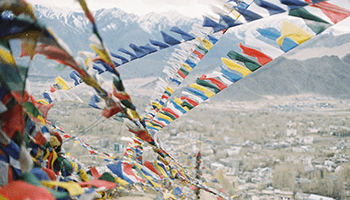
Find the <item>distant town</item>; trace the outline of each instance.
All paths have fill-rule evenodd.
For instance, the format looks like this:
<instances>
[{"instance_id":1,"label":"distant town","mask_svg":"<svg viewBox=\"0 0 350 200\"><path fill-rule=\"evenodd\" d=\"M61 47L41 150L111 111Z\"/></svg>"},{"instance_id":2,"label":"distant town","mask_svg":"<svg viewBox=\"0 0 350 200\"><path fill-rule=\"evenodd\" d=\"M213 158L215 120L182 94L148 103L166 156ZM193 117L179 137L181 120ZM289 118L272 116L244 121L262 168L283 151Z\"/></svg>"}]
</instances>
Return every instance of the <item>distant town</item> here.
<instances>
[{"instance_id":1,"label":"distant town","mask_svg":"<svg viewBox=\"0 0 350 200\"><path fill-rule=\"evenodd\" d=\"M202 181L212 187L238 199L345 199L350 198L350 185L349 144L350 124L348 115L350 111L350 101L325 97L317 97L310 95L302 96L282 97L271 100L262 100L242 102L207 102L175 121L159 133L164 146L190 173L194 174L195 156L199 150L202 155L201 176ZM89 141L93 145L113 154L117 157L121 157L130 136L123 124L117 121L110 119L78 137ZM69 106L58 103L56 108L52 108L49 118L54 121L64 124L67 130L77 130L71 133L76 134L85 129L98 115L98 111L91 110L84 105L73 103ZM103 166L104 162L96 156L90 154L76 144L68 142L64 148L76 156L80 161L88 166ZM152 149L146 145L144 149L143 160L154 160L155 155ZM140 104L146 100L142 97L137 97L135 101ZM75 122L73 115L79 115L80 120ZM81 118L87 119L82 123ZM68 110L74 106L75 110ZM61 111L60 115L54 114Z\"/></svg>"}]
</instances>

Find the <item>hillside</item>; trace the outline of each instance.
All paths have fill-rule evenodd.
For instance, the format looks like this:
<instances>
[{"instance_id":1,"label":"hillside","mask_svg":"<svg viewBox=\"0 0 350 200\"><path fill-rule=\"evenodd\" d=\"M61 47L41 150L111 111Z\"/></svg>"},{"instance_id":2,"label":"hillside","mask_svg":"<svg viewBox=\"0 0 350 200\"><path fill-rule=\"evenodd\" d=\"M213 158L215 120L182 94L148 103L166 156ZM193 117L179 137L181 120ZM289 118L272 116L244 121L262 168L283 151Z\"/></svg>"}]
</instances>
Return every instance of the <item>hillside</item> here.
<instances>
[{"instance_id":1,"label":"hillside","mask_svg":"<svg viewBox=\"0 0 350 200\"><path fill-rule=\"evenodd\" d=\"M100 33L106 46L110 52L116 53L130 60L129 56L118 51L119 48L124 48L130 51L129 44L132 43L141 46L149 43L149 39L162 41L161 31L169 33L171 27L176 26L187 32L191 30L194 24L200 24L201 20L184 16L177 13L166 13L162 15L151 13L143 16L139 16L127 13L117 8L111 9L101 9L93 12ZM91 51L89 38L91 35L91 25L85 17L83 12L66 11L59 8L46 7L39 5L35 5L34 7L38 20L53 30L57 37L61 38L69 47L73 55L76 56L78 51ZM120 72L122 73L124 78L131 78L147 76L160 76L164 63L160 62L168 55L175 50L172 47L142 58L143 61L135 60L119 67ZM40 56L35 56L33 65L29 71L30 75L52 75L52 71L65 78L69 78L68 74L71 72L71 68L62 71L58 71L53 68L58 64L54 61L47 60ZM20 56L20 46L17 42L13 42L14 55ZM26 59L21 58L17 61L24 64L28 63ZM116 62L121 63L119 59L115 59ZM129 71L132 67L132 72Z\"/></svg>"}]
</instances>

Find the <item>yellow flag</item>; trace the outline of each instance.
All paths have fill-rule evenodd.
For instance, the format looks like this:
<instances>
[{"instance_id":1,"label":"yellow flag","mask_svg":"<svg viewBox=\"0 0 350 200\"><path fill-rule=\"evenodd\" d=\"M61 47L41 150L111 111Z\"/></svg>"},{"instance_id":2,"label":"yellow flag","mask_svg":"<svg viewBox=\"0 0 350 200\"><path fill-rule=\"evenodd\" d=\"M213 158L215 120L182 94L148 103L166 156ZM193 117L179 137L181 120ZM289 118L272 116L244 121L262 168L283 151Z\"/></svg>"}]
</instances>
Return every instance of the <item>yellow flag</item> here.
<instances>
[{"instance_id":1,"label":"yellow flag","mask_svg":"<svg viewBox=\"0 0 350 200\"><path fill-rule=\"evenodd\" d=\"M163 193L164 197L165 200L167 200L176 199L176 198L173 194L169 193L165 193L167 192Z\"/></svg>"},{"instance_id":2,"label":"yellow flag","mask_svg":"<svg viewBox=\"0 0 350 200\"><path fill-rule=\"evenodd\" d=\"M125 188L121 186L119 186L118 189L121 190L125 190Z\"/></svg>"},{"instance_id":3,"label":"yellow flag","mask_svg":"<svg viewBox=\"0 0 350 200\"><path fill-rule=\"evenodd\" d=\"M108 63L112 65L114 65L112 60L107 50L101 49L100 49L96 46L92 44L90 44L90 46L101 58L103 60Z\"/></svg>"},{"instance_id":4,"label":"yellow flag","mask_svg":"<svg viewBox=\"0 0 350 200\"><path fill-rule=\"evenodd\" d=\"M15 3L11 3L12 1L8 1L4 1L4 3L2 2L1 1L0 10L11 10L15 15L19 15L23 13L29 15L32 19L36 20L36 17L34 13L34 10L31 4L27 3L24 1L13 1L13 2L17 2Z\"/></svg>"},{"instance_id":5,"label":"yellow flag","mask_svg":"<svg viewBox=\"0 0 350 200\"><path fill-rule=\"evenodd\" d=\"M197 83L194 83L190 84L190 87L195 88L204 92L205 96L209 97L209 98L215 95L215 93L214 93L208 89L197 84Z\"/></svg>"},{"instance_id":6,"label":"yellow flag","mask_svg":"<svg viewBox=\"0 0 350 200\"><path fill-rule=\"evenodd\" d=\"M30 54L30 57L32 60L35 52L35 49L38 42L40 36L42 32L40 31L29 31L31 32L27 32L14 35L11 37L20 38L21 38L22 45L25 51L29 56Z\"/></svg>"},{"instance_id":7,"label":"yellow flag","mask_svg":"<svg viewBox=\"0 0 350 200\"><path fill-rule=\"evenodd\" d=\"M152 102L152 106L155 106L159 109L163 106L161 105L157 102Z\"/></svg>"},{"instance_id":8,"label":"yellow flag","mask_svg":"<svg viewBox=\"0 0 350 200\"><path fill-rule=\"evenodd\" d=\"M235 70L241 73L243 76L244 77L252 72L248 69L240 65L229 59L225 58L221 58L223 63L227 65L229 69Z\"/></svg>"},{"instance_id":9,"label":"yellow flag","mask_svg":"<svg viewBox=\"0 0 350 200\"><path fill-rule=\"evenodd\" d=\"M225 4L223 6L224 10L225 9L230 13L227 15L236 20L242 15L235 9L232 9L232 6Z\"/></svg>"},{"instance_id":10,"label":"yellow flag","mask_svg":"<svg viewBox=\"0 0 350 200\"><path fill-rule=\"evenodd\" d=\"M10 51L8 49L1 47L0 48L0 62L3 63L14 65L15 64L15 60L12 55Z\"/></svg>"},{"instance_id":11,"label":"yellow flag","mask_svg":"<svg viewBox=\"0 0 350 200\"><path fill-rule=\"evenodd\" d=\"M168 116L161 113L157 113L157 116L160 118L165 119L171 122L174 120L172 119Z\"/></svg>"},{"instance_id":12,"label":"yellow flag","mask_svg":"<svg viewBox=\"0 0 350 200\"><path fill-rule=\"evenodd\" d=\"M235 10L231 10L233 11L229 14L231 14L235 17L232 18L237 20L241 15L238 11L234 9Z\"/></svg>"},{"instance_id":13,"label":"yellow flag","mask_svg":"<svg viewBox=\"0 0 350 200\"><path fill-rule=\"evenodd\" d=\"M162 129L160 127L152 125L150 122L147 122L147 125L151 127L155 128L159 130Z\"/></svg>"},{"instance_id":14,"label":"yellow flag","mask_svg":"<svg viewBox=\"0 0 350 200\"><path fill-rule=\"evenodd\" d=\"M72 161L69 162L72 164L73 172L77 172L78 170L78 164Z\"/></svg>"},{"instance_id":15,"label":"yellow flag","mask_svg":"<svg viewBox=\"0 0 350 200\"><path fill-rule=\"evenodd\" d=\"M87 66L91 67L93 59L94 58L89 57L84 60L86 66Z\"/></svg>"},{"instance_id":16,"label":"yellow flag","mask_svg":"<svg viewBox=\"0 0 350 200\"><path fill-rule=\"evenodd\" d=\"M93 77L89 76L85 77L86 76L81 76L81 78L83 81L83 82L97 90L102 94L104 95L108 95L101 87Z\"/></svg>"},{"instance_id":17,"label":"yellow flag","mask_svg":"<svg viewBox=\"0 0 350 200\"><path fill-rule=\"evenodd\" d=\"M175 102L188 112L190 110L186 107L181 106L183 102L182 101L182 100L176 97L174 98L174 102Z\"/></svg>"},{"instance_id":18,"label":"yellow flag","mask_svg":"<svg viewBox=\"0 0 350 200\"><path fill-rule=\"evenodd\" d=\"M130 118L133 119L140 119L141 118L139 114L135 111L131 109L127 109L127 113Z\"/></svg>"},{"instance_id":19,"label":"yellow flag","mask_svg":"<svg viewBox=\"0 0 350 200\"><path fill-rule=\"evenodd\" d=\"M79 3L84 11L85 12L87 13L90 12L86 3L85 0L78 0L79 2Z\"/></svg>"},{"instance_id":20,"label":"yellow flag","mask_svg":"<svg viewBox=\"0 0 350 200\"><path fill-rule=\"evenodd\" d=\"M292 39L297 43L300 44L304 42L313 37L313 35L302 28L296 25L289 22L283 21L282 25L282 29L281 36L278 38L276 40L280 46L282 46L284 38L287 37L291 38Z\"/></svg>"},{"instance_id":21,"label":"yellow flag","mask_svg":"<svg viewBox=\"0 0 350 200\"><path fill-rule=\"evenodd\" d=\"M89 182L89 178L86 172L81 168L79 171L80 176L84 182Z\"/></svg>"},{"instance_id":22,"label":"yellow flag","mask_svg":"<svg viewBox=\"0 0 350 200\"><path fill-rule=\"evenodd\" d=\"M53 135L50 139L49 143L52 148L54 148L61 145L61 143L58 139L58 138L54 136Z\"/></svg>"},{"instance_id":23,"label":"yellow flag","mask_svg":"<svg viewBox=\"0 0 350 200\"><path fill-rule=\"evenodd\" d=\"M57 158L58 157L56 152L55 151L54 149L52 153L53 153L53 155L52 160L50 164L52 169L54 168L54 163Z\"/></svg>"},{"instance_id":24,"label":"yellow flag","mask_svg":"<svg viewBox=\"0 0 350 200\"><path fill-rule=\"evenodd\" d=\"M42 151L39 147L37 150L37 156L36 154L35 159L37 159L42 155Z\"/></svg>"},{"instance_id":25,"label":"yellow flag","mask_svg":"<svg viewBox=\"0 0 350 200\"><path fill-rule=\"evenodd\" d=\"M161 188L161 187L158 183L154 182L153 178L149 176L142 172L144 171L141 170L141 166L137 163L134 164L137 166L139 170L138 170L142 175L144 177L152 183L154 187Z\"/></svg>"},{"instance_id":26,"label":"yellow flag","mask_svg":"<svg viewBox=\"0 0 350 200\"><path fill-rule=\"evenodd\" d=\"M56 83L60 85L61 85L63 90L69 90L70 88L68 84L62 77L58 76L55 80Z\"/></svg>"},{"instance_id":27,"label":"yellow flag","mask_svg":"<svg viewBox=\"0 0 350 200\"><path fill-rule=\"evenodd\" d=\"M40 115L36 117L41 121L41 122L44 126L45 125L45 121L43 117Z\"/></svg>"},{"instance_id":28,"label":"yellow flag","mask_svg":"<svg viewBox=\"0 0 350 200\"><path fill-rule=\"evenodd\" d=\"M126 181L118 177L115 178L115 179L117 183L119 183L124 186L127 185L128 185L130 184Z\"/></svg>"},{"instance_id":29,"label":"yellow flag","mask_svg":"<svg viewBox=\"0 0 350 200\"><path fill-rule=\"evenodd\" d=\"M162 167L159 166L156 160L154 162L157 169L162 175L163 176L166 178L170 178L169 177Z\"/></svg>"},{"instance_id":30,"label":"yellow flag","mask_svg":"<svg viewBox=\"0 0 350 200\"><path fill-rule=\"evenodd\" d=\"M84 193L83 189L82 188L78 183L72 182L66 182L48 181L40 181L43 185L47 187L52 188L56 186L61 187L65 189L69 192L70 196L76 196Z\"/></svg>"},{"instance_id":31,"label":"yellow flag","mask_svg":"<svg viewBox=\"0 0 350 200\"><path fill-rule=\"evenodd\" d=\"M213 47L213 44L207 40L205 39L201 41L203 42L202 43L205 48L209 50Z\"/></svg>"},{"instance_id":32,"label":"yellow flag","mask_svg":"<svg viewBox=\"0 0 350 200\"><path fill-rule=\"evenodd\" d=\"M172 94L174 91L173 89L168 86L166 89L168 91Z\"/></svg>"},{"instance_id":33,"label":"yellow flag","mask_svg":"<svg viewBox=\"0 0 350 200\"><path fill-rule=\"evenodd\" d=\"M172 177L170 178L175 178L175 177L177 173L178 172L174 169L171 170Z\"/></svg>"},{"instance_id":34,"label":"yellow flag","mask_svg":"<svg viewBox=\"0 0 350 200\"><path fill-rule=\"evenodd\" d=\"M181 65L186 68L188 71L192 71L192 69L188 64L185 63Z\"/></svg>"},{"instance_id":35,"label":"yellow flag","mask_svg":"<svg viewBox=\"0 0 350 200\"><path fill-rule=\"evenodd\" d=\"M37 99L37 102L45 105L48 105L49 103L43 99L39 99L38 101Z\"/></svg>"},{"instance_id":36,"label":"yellow flag","mask_svg":"<svg viewBox=\"0 0 350 200\"><path fill-rule=\"evenodd\" d=\"M48 156L49 158L50 152L48 147L46 150L46 153L43 158L44 161L47 160Z\"/></svg>"}]
</instances>

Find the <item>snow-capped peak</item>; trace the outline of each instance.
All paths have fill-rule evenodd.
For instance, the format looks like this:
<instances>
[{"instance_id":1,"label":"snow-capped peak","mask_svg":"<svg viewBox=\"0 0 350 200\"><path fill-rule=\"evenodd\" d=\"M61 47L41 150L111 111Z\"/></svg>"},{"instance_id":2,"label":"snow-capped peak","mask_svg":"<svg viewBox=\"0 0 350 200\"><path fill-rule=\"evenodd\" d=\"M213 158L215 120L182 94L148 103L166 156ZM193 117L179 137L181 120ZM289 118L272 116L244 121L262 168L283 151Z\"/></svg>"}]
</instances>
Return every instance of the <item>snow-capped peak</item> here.
<instances>
[{"instance_id":1,"label":"snow-capped peak","mask_svg":"<svg viewBox=\"0 0 350 200\"><path fill-rule=\"evenodd\" d=\"M51 6L53 7L47 7L42 5L36 4L34 7L35 12L36 10L37 15L39 14L51 19L63 17L65 18L73 13L78 12L83 13L83 11L81 11L69 8L57 7Z\"/></svg>"}]
</instances>

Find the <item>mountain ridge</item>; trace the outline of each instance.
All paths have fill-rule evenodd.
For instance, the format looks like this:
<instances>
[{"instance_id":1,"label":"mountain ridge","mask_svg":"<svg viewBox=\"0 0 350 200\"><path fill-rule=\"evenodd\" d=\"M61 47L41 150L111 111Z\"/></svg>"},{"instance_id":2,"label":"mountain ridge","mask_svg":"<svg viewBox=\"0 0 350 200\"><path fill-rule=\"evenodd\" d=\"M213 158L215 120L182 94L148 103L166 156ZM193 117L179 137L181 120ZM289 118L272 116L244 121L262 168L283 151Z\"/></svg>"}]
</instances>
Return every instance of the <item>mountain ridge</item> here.
<instances>
[{"instance_id":1,"label":"mountain ridge","mask_svg":"<svg viewBox=\"0 0 350 200\"><path fill-rule=\"evenodd\" d=\"M192 18L182 15L171 16L172 13L166 13L162 15L155 13L151 13L141 16L127 13L120 9L116 8L107 9L105 8L93 12L99 32L106 46L110 52L116 53L130 60L129 56L117 51L120 48L129 48L129 44L132 43L141 46L146 45L150 39L161 41L162 37L160 31L169 32L171 27L176 26L187 32L191 30L194 24L200 23L200 19ZM91 51L89 38L92 34L92 26L85 16L83 12L76 12L64 10L60 8L51 8L40 5L35 5L34 9L39 21L53 30L56 36L60 38L68 45L72 52L73 56L77 56L77 51ZM155 70L145 71L153 76L160 76L164 64L163 60L173 51L174 47L172 47L159 51L151 55L142 58L142 62L135 60L117 68L123 72L124 77L132 78L136 76L141 77L146 74L139 72L146 66ZM39 56L35 56L33 66L28 73L33 74L39 72L43 74L52 74L52 67L57 65L56 61L46 60ZM56 74L68 79L71 70L56 71ZM136 68L135 72L131 73L126 69L130 67ZM14 50L18 56L20 53L20 49L18 48ZM120 63L120 60L115 59L115 61ZM50 68L44 67L45 66L50 66Z\"/></svg>"},{"instance_id":2,"label":"mountain ridge","mask_svg":"<svg viewBox=\"0 0 350 200\"><path fill-rule=\"evenodd\" d=\"M328 94L340 97L348 97L348 82L344 82L336 81L337 78L343 80L350 78L350 71L346 68L347 64L348 55L343 58L335 56L329 56L317 57L319 48L326 47L331 49L342 44L350 44L349 35L321 35L306 42L277 59L257 71L244 79L236 83L228 89L217 96L237 100L248 100L256 98L261 98L265 95L272 94L295 94L315 90L315 92L322 94ZM146 15L140 16L133 14L129 14L117 8L111 9L101 9L93 12L98 28L106 46L112 52L117 53L129 59L128 55L126 56L119 52L117 48L127 48L130 43L138 45L144 45L152 39L161 41L160 31L167 31L173 26L178 26L186 32L190 31L193 25L201 21L197 19L191 19L184 17L169 19L156 13L150 13ZM35 6L38 18L49 27L53 27L55 33L71 47L73 54L81 50L92 51L89 45L90 43L88 39L91 35L91 25L82 12L73 12L55 13L54 10L40 6ZM163 77L162 71L175 47L171 47L120 66L118 69L123 79L132 79L140 77ZM240 34L238 31L230 29L218 42L213 48L191 72L192 75L197 76L207 72L204 70L212 70L222 64L220 58L225 56L228 51L233 49L229 44L238 44L238 40L236 36ZM57 65L55 61L50 61L44 64L40 63L43 59L34 57L36 64L31 72L38 72L49 75L52 75L52 66ZM292 55L304 49L310 54L316 54L317 58L300 61L292 59L288 59L288 55ZM328 82L336 88L336 91L332 91L325 83L324 74L316 72L306 66L317 66L328 75ZM69 69L62 72L57 71L56 75L60 75L70 81L68 74L73 70ZM314 87L308 85L306 80L308 77L316 80L312 83ZM276 85L284 89L274 90L271 85ZM328 93L316 85L321 85L329 90ZM189 78L181 85L186 85L190 81L194 81ZM250 28L242 26L243 34ZM155 83L143 85L143 89ZM304 72L299 74L298 70L302 70ZM289 71L292 70L289 74L284 74ZM51 67L42 67L50 65Z\"/></svg>"}]
</instances>

